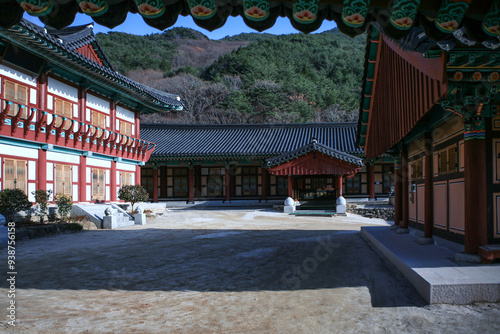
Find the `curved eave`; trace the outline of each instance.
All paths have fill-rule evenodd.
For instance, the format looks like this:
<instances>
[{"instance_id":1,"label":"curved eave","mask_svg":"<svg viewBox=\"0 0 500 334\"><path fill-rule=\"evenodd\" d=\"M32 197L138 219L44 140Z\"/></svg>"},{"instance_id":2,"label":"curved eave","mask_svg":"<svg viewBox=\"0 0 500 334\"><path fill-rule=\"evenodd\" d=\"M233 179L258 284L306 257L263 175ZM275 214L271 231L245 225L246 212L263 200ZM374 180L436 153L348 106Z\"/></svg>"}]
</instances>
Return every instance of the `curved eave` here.
<instances>
[{"instance_id":1,"label":"curved eave","mask_svg":"<svg viewBox=\"0 0 500 334\"><path fill-rule=\"evenodd\" d=\"M39 56L50 59L50 62L58 66L77 77L83 77L93 84L103 88L103 90L111 90L115 93L123 95L128 99L133 99L137 104L156 111L161 111L182 110L182 103L179 101L173 101L159 100L157 96L141 88L141 85L112 70L94 62L77 52L66 47L53 37L46 34L42 36L37 30L35 25L22 20L20 24L9 29L4 30L0 30L0 35L12 43L18 45L20 44L31 52Z\"/></svg>"}]
</instances>

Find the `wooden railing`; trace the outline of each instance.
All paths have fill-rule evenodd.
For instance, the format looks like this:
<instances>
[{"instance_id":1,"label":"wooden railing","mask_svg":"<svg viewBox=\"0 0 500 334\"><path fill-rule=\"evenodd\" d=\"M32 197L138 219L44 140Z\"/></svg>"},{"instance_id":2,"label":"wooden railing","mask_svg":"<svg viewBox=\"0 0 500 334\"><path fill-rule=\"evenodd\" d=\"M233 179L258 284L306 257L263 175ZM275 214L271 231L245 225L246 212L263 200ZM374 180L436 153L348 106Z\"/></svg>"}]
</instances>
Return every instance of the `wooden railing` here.
<instances>
[{"instance_id":1,"label":"wooden railing","mask_svg":"<svg viewBox=\"0 0 500 334\"><path fill-rule=\"evenodd\" d=\"M12 102L5 100L0 100L2 108L0 115L0 136L7 136L31 141L44 144L51 144L68 148L111 155L118 157L144 161L148 160L155 147L153 143L94 126L88 122L65 117L62 117L62 121L57 121L61 116L49 111L45 111Z\"/></svg>"}]
</instances>

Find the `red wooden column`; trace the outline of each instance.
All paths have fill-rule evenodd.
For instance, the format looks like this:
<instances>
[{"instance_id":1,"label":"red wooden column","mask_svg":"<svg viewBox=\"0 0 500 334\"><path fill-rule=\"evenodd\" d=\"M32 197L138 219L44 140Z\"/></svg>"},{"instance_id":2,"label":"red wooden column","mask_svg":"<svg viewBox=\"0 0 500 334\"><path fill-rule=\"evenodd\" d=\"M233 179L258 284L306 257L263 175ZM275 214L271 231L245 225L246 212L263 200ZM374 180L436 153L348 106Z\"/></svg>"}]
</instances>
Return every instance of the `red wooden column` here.
<instances>
[{"instance_id":1,"label":"red wooden column","mask_svg":"<svg viewBox=\"0 0 500 334\"><path fill-rule=\"evenodd\" d=\"M368 186L369 200L375 200L375 172L374 165L371 163L370 162L367 166L368 180Z\"/></svg>"},{"instance_id":2,"label":"red wooden column","mask_svg":"<svg viewBox=\"0 0 500 334\"><path fill-rule=\"evenodd\" d=\"M293 177L292 175L288 175L288 197L294 198L293 197Z\"/></svg>"},{"instance_id":3,"label":"red wooden column","mask_svg":"<svg viewBox=\"0 0 500 334\"><path fill-rule=\"evenodd\" d=\"M188 203L194 203L194 190L195 192L194 185L194 170L191 166L189 169L188 167Z\"/></svg>"},{"instance_id":4,"label":"red wooden column","mask_svg":"<svg viewBox=\"0 0 500 334\"><path fill-rule=\"evenodd\" d=\"M159 180L159 176L158 169L155 165L155 167L153 167L153 202L158 202L159 194L158 190Z\"/></svg>"},{"instance_id":5,"label":"red wooden column","mask_svg":"<svg viewBox=\"0 0 500 334\"><path fill-rule=\"evenodd\" d=\"M476 254L478 246L487 245L487 178L485 170L486 162L486 142L484 132L481 137L474 125L481 122L484 130L484 119L481 117L477 117L465 121L464 146L465 180L465 252L469 254Z\"/></svg>"},{"instance_id":6,"label":"red wooden column","mask_svg":"<svg viewBox=\"0 0 500 334\"><path fill-rule=\"evenodd\" d=\"M400 229L398 229L398 233L408 233L409 206L409 202L408 183L409 180L408 175L409 171L408 164L408 154L407 150L406 145L404 145L401 153L401 157L402 189L402 214L400 226Z\"/></svg>"},{"instance_id":7,"label":"red wooden column","mask_svg":"<svg viewBox=\"0 0 500 334\"><path fill-rule=\"evenodd\" d=\"M343 177L342 175L338 175L337 178L337 186L339 197L343 196Z\"/></svg>"},{"instance_id":8,"label":"red wooden column","mask_svg":"<svg viewBox=\"0 0 500 334\"><path fill-rule=\"evenodd\" d=\"M231 167L227 166L225 168L225 177L224 181L225 185L225 202L230 202L231 183L230 172L230 168Z\"/></svg>"},{"instance_id":9,"label":"red wooden column","mask_svg":"<svg viewBox=\"0 0 500 334\"><path fill-rule=\"evenodd\" d=\"M401 166L401 162L398 156L395 160L394 171L395 174L394 177L395 186L394 191L394 226L399 227L401 221L402 213L402 183Z\"/></svg>"},{"instance_id":10,"label":"red wooden column","mask_svg":"<svg viewBox=\"0 0 500 334\"><path fill-rule=\"evenodd\" d=\"M135 178L135 185L141 185L141 168L138 164L136 167Z\"/></svg>"},{"instance_id":11,"label":"red wooden column","mask_svg":"<svg viewBox=\"0 0 500 334\"><path fill-rule=\"evenodd\" d=\"M268 173L267 169L262 167L261 170L261 201L265 201L267 200L267 196L268 178Z\"/></svg>"},{"instance_id":12,"label":"red wooden column","mask_svg":"<svg viewBox=\"0 0 500 334\"><path fill-rule=\"evenodd\" d=\"M47 151L39 148L38 153L38 160L37 179L38 183L37 190L46 190L46 178L47 174L46 169L47 168L46 157Z\"/></svg>"},{"instance_id":13,"label":"red wooden column","mask_svg":"<svg viewBox=\"0 0 500 334\"><path fill-rule=\"evenodd\" d=\"M86 174L87 166L86 161L87 157L83 156L82 155L80 159L79 174L79 202L87 202L86 193L86 183L87 185Z\"/></svg>"},{"instance_id":14,"label":"red wooden column","mask_svg":"<svg viewBox=\"0 0 500 334\"><path fill-rule=\"evenodd\" d=\"M46 104L47 80L47 76L45 72L42 72L38 78L38 93L39 91L38 100L38 108L41 110L46 111Z\"/></svg>"},{"instance_id":15,"label":"red wooden column","mask_svg":"<svg viewBox=\"0 0 500 334\"><path fill-rule=\"evenodd\" d=\"M110 185L111 189L110 200L113 201L117 201L117 179L116 175L117 175L116 167L116 163L115 161L111 161L111 166Z\"/></svg>"},{"instance_id":16,"label":"red wooden column","mask_svg":"<svg viewBox=\"0 0 500 334\"><path fill-rule=\"evenodd\" d=\"M433 164L432 141L432 137L431 133L426 133L425 138L425 162L424 166L425 180L425 189L424 220L424 238L432 239L433 220L434 216L433 203L434 205L433 196ZM430 241L427 243L431 243Z\"/></svg>"}]
</instances>

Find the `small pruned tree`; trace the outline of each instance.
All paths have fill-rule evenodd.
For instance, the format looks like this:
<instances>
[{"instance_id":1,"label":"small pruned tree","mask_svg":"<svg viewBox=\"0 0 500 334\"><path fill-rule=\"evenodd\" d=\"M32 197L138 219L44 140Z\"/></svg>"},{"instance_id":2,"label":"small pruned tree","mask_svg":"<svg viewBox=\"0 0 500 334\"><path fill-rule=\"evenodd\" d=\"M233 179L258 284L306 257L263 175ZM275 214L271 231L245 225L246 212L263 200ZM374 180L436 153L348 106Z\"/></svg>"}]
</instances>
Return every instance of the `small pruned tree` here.
<instances>
[{"instance_id":1,"label":"small pruned tree","mask_svg":"<svg viewBox=\"0 0 500 334\"><path fill-rule=\"evenodd\" d=\"M132 214L134 211L134 207L135 203L144 202L149 199L149 195L146 189L139 185L125 185L120 188L118 192L118 198L123 201L130 202L132 206Z\"/></svg>"},{"instance_id":2,"label":"small pruned tree","mask_svg":"<svg viewBox=\"0 0 500 334\"><path fill-rule=\"evenodd\" d=\"M6 218L7 222L12 222L15 214L21 211L26 211L31 208L32 204L28 199L27 195L20 189L7 189L0 191L0 213Z\"/></svg>"},{"instance_id":3,"label":"small pruned tree","mask_svg":"<svg viewBox=\"0 0 500 334\"><path fill-rule=\"evenodd\" d=\"M32 193L35 197L35 201L37 205L38 205L41 212L44 213L47 211L48 206L48 202L52 194L52 190L46 190L48 191L43 190L38 190L32 192Z\"/></svg>"},{"instance_id":4,"label":"small pruned tree","mask_svg":"<svg viewBox=\"0 0 500 334\"><path fill-rule=\"evenodd\" d=\"M61 195L56 195L55 200L56 205L57 203L59 214L60 214L62 219L65 220L65 219L69 214L71 210L73 205L71 197L66 195L60 194Z\"/></svg>"}]
</instances>

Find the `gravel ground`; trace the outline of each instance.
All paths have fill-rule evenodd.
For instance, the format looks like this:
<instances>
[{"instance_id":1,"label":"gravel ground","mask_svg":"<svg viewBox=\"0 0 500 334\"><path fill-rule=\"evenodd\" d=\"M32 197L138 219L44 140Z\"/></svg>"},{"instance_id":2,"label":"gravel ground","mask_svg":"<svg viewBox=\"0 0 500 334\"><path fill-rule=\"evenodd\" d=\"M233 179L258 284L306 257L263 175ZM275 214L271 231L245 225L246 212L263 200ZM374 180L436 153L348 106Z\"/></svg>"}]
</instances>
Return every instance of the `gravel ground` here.
<instances>
[{"instance_id":1,"label":"gravel ground","mask_svg":"<svg viewBox=\"0 0 500 334\"><path fill-rule=\"evenodd\" d=\"M406 279L358 233L360 226L385 225L385 221L355 216L326 218L316 217L295 217L271 211L171 211L148 222L147 226L138 226L117 230L98 230L20 241L17 246L16 307L16 327L7 324L8 292L4 269L0 285L0 307L5 315L0 315L0 332L31 333L483 333L500 333L500 304L446 305L427 305Z\"/></svg>"}]
</instances>

